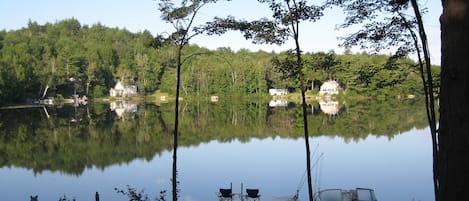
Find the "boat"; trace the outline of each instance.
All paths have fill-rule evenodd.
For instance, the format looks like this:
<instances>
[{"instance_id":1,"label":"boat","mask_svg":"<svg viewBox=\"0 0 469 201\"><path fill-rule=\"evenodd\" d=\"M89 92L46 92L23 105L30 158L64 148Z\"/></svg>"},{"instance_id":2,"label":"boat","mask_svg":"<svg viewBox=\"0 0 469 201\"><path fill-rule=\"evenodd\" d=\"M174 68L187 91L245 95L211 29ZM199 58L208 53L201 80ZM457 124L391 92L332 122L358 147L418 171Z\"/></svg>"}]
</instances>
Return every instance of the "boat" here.
<instances>
[{"instance_id":1,"label":"boat","mask_svg":"<svg viewBox=\"0 0 469 201\"><path fill-rule=\"evenodd\" d=\"M320 190L314 197L314 201L377 201L375 194L373 189L365 188L357 188L355 189L350 190L336 189L330 189Z\"/></svg>"},{"instance_id":2,"label":"boat","mask_svg":"<svg viewBox=\"0 0 469 201\"><path fill-rule=\"evenodd\" d=\"M316 193L313 198L314 201L377 201L375 194L373 189L367 188L358 188L349 190L339 189L327 189L321 190ZM218 197L220 201L280 201L298 201L298 190L295 195L278 197L278 196L261 196L258 189L246 188L246 194L243 193L243 186L241 183L241 193L233 193L232 186L230 183L230 188L220 188L218 193Z\"/></svg>"}]
</instances>

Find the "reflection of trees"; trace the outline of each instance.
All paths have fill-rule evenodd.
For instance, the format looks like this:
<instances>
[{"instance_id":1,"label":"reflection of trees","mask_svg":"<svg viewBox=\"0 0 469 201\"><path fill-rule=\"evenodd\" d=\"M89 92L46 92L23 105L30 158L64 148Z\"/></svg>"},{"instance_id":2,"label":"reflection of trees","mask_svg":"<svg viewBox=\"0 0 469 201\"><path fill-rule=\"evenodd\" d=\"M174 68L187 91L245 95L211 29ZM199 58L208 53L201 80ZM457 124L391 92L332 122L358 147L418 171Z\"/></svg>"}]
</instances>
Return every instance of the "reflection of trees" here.
<instances>
[{"instance_id":1,"label":"reflection of trees","mask_svg":"<svg viewBox=\"0 0 469 201\"><path fill-rule=\"evenodd\" d=\"M80 174L86 168L94 167L104 168L112 164L129 162L137 158L152 159L155 154L170 148L168 135L162 131L157 121L155 110L150 108L137 114L141 118L137 118L132 121L119 121L114 118L115 114L107 109L104 110L99 106L90 110L93 121L69 124L67 116L62 114L64 110L52 112L51 119L44 119L39 112L26 111L21 115L21 119L14 117L23 111L2 111L1 115L0 148L0 165L25 167L38 172L46 170L65 172L71 174Z\"/></svg>"},{"instance_id":2,"label":"reflection of trees","mask_svg":"<svg viewBox=\"0 0 469 201\"><path fill-rule=\"evenodd\" d=\"M59 171L71 174L81 174L85 168L93 167L104 168L115 163L126 163L138 158L152 159L154 155L172 148L172 137L167 128L173 126L165 124L175 116L171 104L159 106L143 103L130 121L121 121L114 112L110 111L108 105L88 105L89 108L78 108L77 112L84 118L81 122L70 123L68 118L74 111L72 107L66 107L59 109L49 108L50 118L46 118L41 112L41 108L18 110L2 110L0 114L0 166L15 166L28 168L38 172L46 170ZM228 143L233 140L248 141L252 138L268 138L272 137L293 138L302 138L301 109L296 106L271 108L265 103L233 103L219 102L215 104L199 104L187 103L180 114L180 132L188 133L180 138L180 146L192 146L215 140ZM343 137L346 141L363 139L371 134L390 137L415 128L423 128L427 126L423 101L416 100L408 101L391 100L385 102L371 101L348 104L337 116L309 112L310 136L334 136ZM88 111L87 115L82 115Z\"/></svg>"}]
</instances>

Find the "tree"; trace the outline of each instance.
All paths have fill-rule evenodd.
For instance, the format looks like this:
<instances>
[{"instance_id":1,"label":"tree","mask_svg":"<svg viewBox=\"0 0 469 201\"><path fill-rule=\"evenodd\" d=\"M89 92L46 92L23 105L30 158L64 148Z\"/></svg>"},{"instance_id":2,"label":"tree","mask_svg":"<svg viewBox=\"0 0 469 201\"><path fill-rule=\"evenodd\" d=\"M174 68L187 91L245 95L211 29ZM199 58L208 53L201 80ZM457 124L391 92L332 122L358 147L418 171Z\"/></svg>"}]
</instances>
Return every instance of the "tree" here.
<instances>
[{"instance_id":1,"label":"tree","mask_svg":"<svg viewBox=\"0 0 469 201\"><path fill-rule=\"evenodd\" d=\"M334 67L339 63L335 53L332 51L330 51L326 53L322 52L319 52L311 54L307 54L305 58L305 64L309 67L307 70L312 73L309 73L314 75L312 76L308 76L314 78L317 80L323 80L335 78L335 73L336 75L335 69ZM320 71L317 73L315 72Z\"/></svg>"},{"instance_id":2,"label":"tree","mask_svg":"<svg viewBox=\"0 0 469 201\"><path fill-rule=\"evenodd\" d=\"M275 66L279 66L282 72L289 75L286 77L295 77L299 80L302 99L303 123L305 141L307 165L309 199L313 201L313 195L311 177L310 153L308 127L306 103L305 93L306 89L303 66L302 51L300 47L299 34L299 24L303 21L317 21L322 15L323 7L312 5L308 5L306 0L259 0L259 2L268 4L272 12L272 19L265 18L249 22L242 20L237 20L231 16L225 19L217 18L212 23L208 23L205 28L212 34L222 34L229 30L237 30L241 31L246 39L252 39L254 43L283 44L289 38L294 40L295 44L295 48L289 51L285 60L281 60L274 58L273 62Z\"/></svg>"},{"instance_id":3,"label":"tree","mask_svg":"<svg viewBox=\"0 0 469 201\"><path fill-rule=\"evenodd\" d=\"M174 133L173 136L174 143L173 148L173 166L172 188L173 201L177 200L177 150L178 142L179 102L181 79L181 67L186 60L182 58L182 49L189 44L190 39L202 33L198 29L194 29L194 21L200 9L205 5L210 3L214 3L218 0L196 0L190 1L182 0L180 7L175 7L171 0L161 0L159 4L159 10L161 13L161 18L172 25L175 30L169 37L168 39L173 42L176 47L176 61L177 75L175 107Z\"/></svg>"},{"instance_id":4,"label":"tree","mask_svg":"<svg viewBox=\"0 0 469 201\"><path fill-rule=\"evenodd\" d=\"M439 161L438 168L436 172L438 178L439 190L437 196L438 200L451 201L469 199L469 195L465 191L469 185L469 149L469 136L467 133L469 129L469 108L467 104L469 97L469 69L467 66L467 57L469 50L469 14L467 8L469 8L469 0L442 0L443 12L440 18L442 44L441 70L440 115L438 135L438 155Z\"/></svg>"},{"instance_id":5,"label":"tree","mask_svg":"<svg viewBox=\"0 0 469 201\"><path fill-rule=\"evenodd\" d=\"M17 103L42 97L60 94L68 98L74 91L74 83L69 80L74 78L79 93L86 93L91 98L108 95L108 90L115 85L116 79L138 84L139 91L147 93L158 91L175 94L176 78L176 69L175 45L161 36L154 37L147 31L135 34L116 28L108 28L98 23L91 26L81 24L75 20L66 20L51 24L40 25L34 22L28 23L27 27L19 30L0 32L1 57L0 98L1 103ZM268 88L301 89L298 77L295 50L280 53L254 52L244 49L234 52L228 48L221 48L214 50L187 44L182 53L183 65L181 71L181 90L189 96L199 95L204 96L216 94L223 96L265 96ZM414 63L406 59L398 59L390 65L386 63L388 55L370 55L366 53L338 55L318 52L320 53L302 53L305 82L334 78L345 83L348 90L361 95L372 96L380 94L394 95L403 91L417 91L415 86L407 86L410 80L416 84ZM257 21L241 23L240 28L246 29L254 41L266 43L280 41L277 37L282 37L286 40L290 33L268 19L262 19ZM265 26L269 33L255 35L253 30L260 29ZM272 65L272 57L276 58L277 66ZM44 88L49 88L46 94ZM434 73L434 77L440 76Z\"/></svg>"},{"instance_id":6,"label":"tree","mask_svg":"<svg viewBox=\"0 0 469 201\"><path fill-rule=\"evenodd\" d=\"M420 9L417 0L378 0L329 0L328 4L338 5L344 8L347 13L347 17L341 27L344 28L359 24L363 24L363 29L346 37L343 44L344 46L349 47L355 45L359 45L363 48L370 48L377 52L385 48L398 46L395 56L390 59L391 66L395 58L406 56L410 53L415 52L417 53L422 83L424 89L427 117L432 138L433 147L434 171L438 171L439 156L437 153L439 148L437 137L435 104L433 77L427 40ZM438 200L439 182L438 175L434 173L434 186L435 196ZM409 3L415 16L408 16L406 13L409 8Z\"/></svg>"}]
</instances>

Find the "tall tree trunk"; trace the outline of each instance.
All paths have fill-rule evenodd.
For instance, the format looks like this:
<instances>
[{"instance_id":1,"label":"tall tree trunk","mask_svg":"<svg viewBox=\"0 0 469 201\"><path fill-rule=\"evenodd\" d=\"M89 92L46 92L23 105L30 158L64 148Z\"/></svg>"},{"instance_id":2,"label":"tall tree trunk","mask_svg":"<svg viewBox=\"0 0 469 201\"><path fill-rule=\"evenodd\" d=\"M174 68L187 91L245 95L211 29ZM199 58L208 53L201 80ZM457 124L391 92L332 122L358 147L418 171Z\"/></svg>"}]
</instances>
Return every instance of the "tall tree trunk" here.
<instances>
[{"instance_id":1,"label":"tall tree trunk","mask_svg":"<svg viewBox=\"0 0 469 201\"><path fill-rule=\"evenodd\" d=\"M439 143L439 167L437 172L439 189L438 200L444 201L469 200L469 195L467 192L469 185L469 97L469 66L468 62L469 50L469 0L442 0L443 6L443 13L440 18L441 26L442 56L441 71L440 122L438 139Z\"/></svg>"},{"instance_id":2,"label":"tall tree trunk","mask_svg":"<svg viewBox=\"0 0 469 201\"><path fill-rule=\"evenodd\" d=\"M177 155L178 141L179 133L178 129L179 119L179 101L180 91L181 75L180 77L181 71L181 67L182 65L181 60L182 50L184 46L183 44L182 44L178 46L177 53L177 81L176 90L175 111L174 127L173 140L173 156L172 177L172 189L173 201L177 201L178 197L177 192L178 192L177 183L178 185L177 176Z\"/></svg>"},{"instance_id":3,"label":"tall tree trunk","mask_svg":"<svg viewBox=\"0 0 469 201\"><path fill-rule=\"evenodd\" d=\"M436 124L436 119L434 89L433 78L431 69L430 54L428 49L428 45L427 38L421 14L417 0L411 0L411 4L413 8L418 25L419 35L420 40L422 45L422 50L424 58L424 63L422 60L416 35L413 32L411 28L409 28L414 40L415 47L417 51L418 58L425 96L425 100L427 117L431 133L432 140L433 156L433 167L434 193L436 201L438 201L438 193L439 191L437 174L435 174L438 170L438 146Z\"/></svg>"},{"instance_id":4,"label":"tall tree trunk","mask_svg":"<svg viewBox=\"0 0 469 201\"><path fill-rule=\"evenodd\" d=\"M299 38L299 26L300 20L296 17L300 15L290 7L290 0L287 0L286 3L290 13L291 19L290 24L291 22L291 29L293 32L293 36L295 43L295 48L297 60L296 59L297 64L298 76L300 83L302 102L303 126L305 145L306 159L307 181L308 185L308 189L309 201L313 201L314 196L313 191L311 171L311 157L308 128L307 111L307 106L305 94L306 90L303 69L303 63L301 54L302 52L300 47ZM297 1L292 1L294 8L298 8Z\"/></svg>"}]
</instances>

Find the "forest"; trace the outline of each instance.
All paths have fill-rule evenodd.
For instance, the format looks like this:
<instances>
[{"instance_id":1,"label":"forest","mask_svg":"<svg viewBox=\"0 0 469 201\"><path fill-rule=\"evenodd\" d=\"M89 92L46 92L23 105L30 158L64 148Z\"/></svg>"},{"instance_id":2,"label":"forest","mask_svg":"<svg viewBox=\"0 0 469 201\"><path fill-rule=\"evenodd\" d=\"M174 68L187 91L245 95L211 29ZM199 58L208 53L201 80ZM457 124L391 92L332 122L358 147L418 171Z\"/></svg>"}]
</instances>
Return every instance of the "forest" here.
<instances>
[{"instance_id":1,"label":"forest","mask_svg":"<svg viewBox=\"0 0 469 201\"><path fill-rule=\"evenodd\" d=\"M40 98L46 88L49 88L47 96L54 97L58 95L69 97L75 92L90 98L109 97L109 90L119 81L137 86L140 95L150 95L159 92L174 94L176 89L175 47L158 36L154 36L148 31L133 33L125 29L107 27L101 24L83 25L74 18L41 25L31 20L24 28L18 30L0 31L0 105L23 103ZM269 88L285 88L292 92L297 92L299 88L298 80L284 75L282 69L273 64L274 58L287 58L287 52L269 52L259 51L255 52L245 49L234 51L224 46L213 51L190 43L183 53L185 60L181 74L181 92L183 97L193 97L213 95L228 96L248 96L253 95L266 96ZM387 97L394 97L398 95L418 95L423 94L417 63L409 58L395 58L390 55L370 54L366 52L356 53L347 50L341 54L333 52L304 52L304 73L310 89L317 89L319 84L330 79L336 79L349 95L372 97L380 96ZM434 79L438 84L440 68L433 65Z\"/></svg>"}]
</instances>

